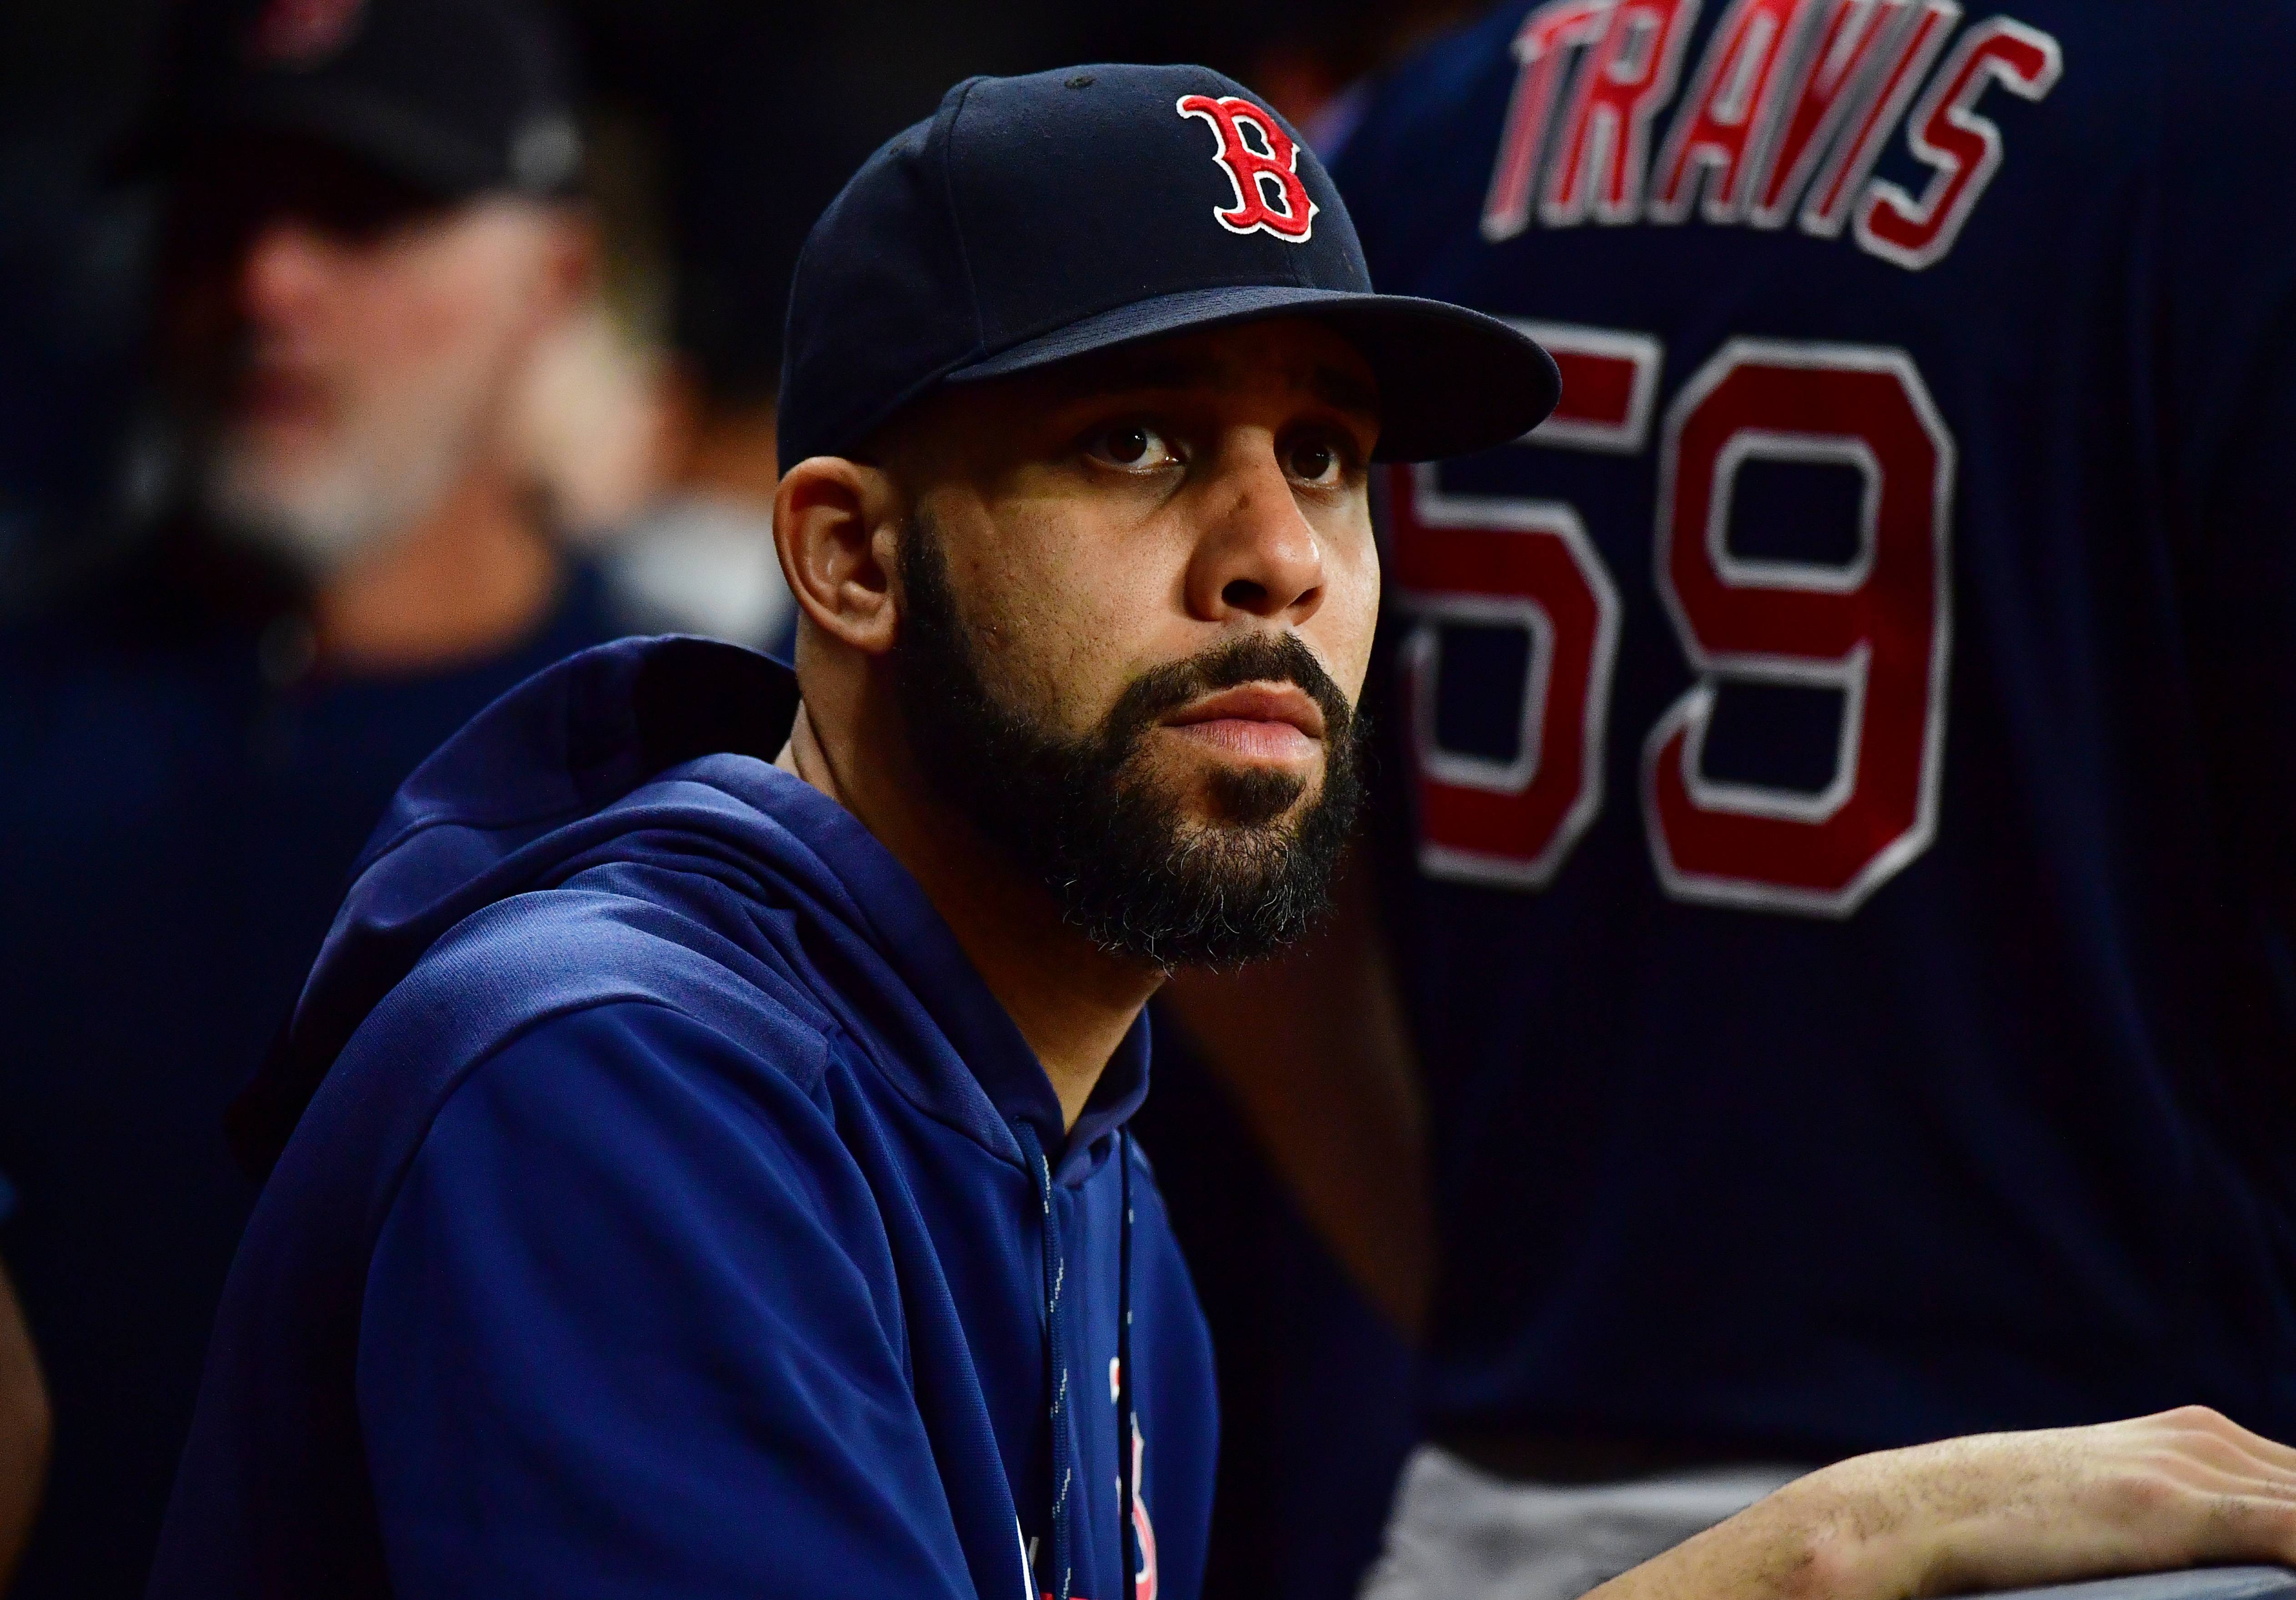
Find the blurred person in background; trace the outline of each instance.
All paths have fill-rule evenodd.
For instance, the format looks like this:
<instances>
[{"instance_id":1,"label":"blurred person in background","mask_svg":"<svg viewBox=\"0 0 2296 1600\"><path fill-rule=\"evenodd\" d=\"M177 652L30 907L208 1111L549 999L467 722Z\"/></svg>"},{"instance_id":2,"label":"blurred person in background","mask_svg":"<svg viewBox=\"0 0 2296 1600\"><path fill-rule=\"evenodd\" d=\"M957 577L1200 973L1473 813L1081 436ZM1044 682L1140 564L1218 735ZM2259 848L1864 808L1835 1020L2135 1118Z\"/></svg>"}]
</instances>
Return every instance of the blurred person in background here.
<instances>
[{"instance_id":1,"label":"blurred person in background","mask_svg":"<svg viewBox=\"0 0 2296 1600\"><path fill-rule=\"evenodd\" d=\"M796 610L774 553L771 514L780 475L776 393L791 274L808 228L866 148L858 136L888 131L849 123L808 133L785 92L758 93L754 86L826 72L812 28L782 16L728 17L694 37L657 33L651 99L659 135L650 152L664 249L667 357L660 371L660 494L625 530L606 557L607 570L632 622L649 630L679 628L751 644L787 658L794 642Z\"/></svg>"},{"instance_id":2,"label":"blurred person in background","mask_svg":"<svg viewBox=\"0 0 2296 1600\"><path fill-rule=\"evenodd\" d=\"M795 610L772 547L770 510L777 476L774 399L730 401L705 390L683 357L650 339L603 302L593 302L538 352L516 414L516 453L530 469L569 546L599 569L611 615L628 632L693 634L746 644L786 658L793 644Z\"/></svg>"},{"instance_id":3,"label":"blurred person in background","mask_svg":"<svg viewBox=\"0 0 2296 1600\"><path fill-rule=\"evenodd\" d=\"M786 301L788 260L753 248L737 263L718 262L723 237L783 242L791 258L802 237L767 169L800 164L749 103L715 104L708 119L713 148L735 147L745 152L708 197L709 212L740 219L700 234L682 226L674 244L660 213L672 173L658 135L660 108L620 103L593 108L588 119L587 193L599 225L603 267L591 303L552 336L529 370L518 431L567 537L601 567L614 613L632 632L692 632L787 655L793 642L794 607L773 551L770 513L778 481L774 373L756 367L759 353L779 360L778 308ZM728 277L738 267L740 283L711 283L742 337L695 340L687 313L706 280ZM769 340L755 335L768 320L776 324Z\"/></svg>"},{"instance_id":4,"label":"blurred person in background","mask_svg":"<svg viewBox=\"0 0 2296 1600\"><path fill-rule=\"evenodd\" d=\"M0 1079L0 1161L20 1192L7 1244L55 1401L54 1473L17 1594L105 1597L139 1593L190 1411L211 1314L250 1195L226 1153L223 1112L289 1008L361 845L395 786L428 751L504 688L609 632L596 578L568 562L512 438L514 402L534 356L586 299L595 250L576 187L581 153L562 43L547 20L509 0L271 0L188 12L162 90L127 155L163 189L150 355L164 431L156 510L130 554L0 636L0 1013L10 1027L10 1071Z\"/></svg>"},{"instance_id":5,"label":"blurred person in background","mask_svg":"<svg viewBox=\"0 0 2296 1600\"><path fill-rule=\"evenodd\" d=\"M793 646L797 611L773 549L771 512L778 475L776 409L770 389L762 395L714 391L689 364L679 362L661 369L657 378L658 493L629 520L616 526L600 556L619 611L636 632L693 632L750 645L786 659Z\"/></svg>"},{"instance_id":6,"label":"blurred person in background","mask_svg":"<svg viewBox=\"0 0 2296 1600\"><path fill-rule=\"evenodd\" d=\"M2267 1432L2296 1428L2296 863L2284 818L2295 779L2296 170L2277 157L2296 13L2278 3L2212 8L2026 0L1970 15L1945 0L1514 0L1374 88L1334 166L1381 290L1449 299L1521 321L1563 365L1562 408L1519 446L1392 480L1380 701L1390 792L1352 911L1308 958L1176 997L1316 1216L1407 1317L1428 1284L1426 1175L1379 1150L1418 1120L1409 1061L1423 1063L1437 1255L1425 1366L1428 1445L1407 1472L1373 1595L1561 1599L1685 1538L1811 1465L1948 1434L2088 1422L2199 1398Z\"/></svg>"}]
</instances>

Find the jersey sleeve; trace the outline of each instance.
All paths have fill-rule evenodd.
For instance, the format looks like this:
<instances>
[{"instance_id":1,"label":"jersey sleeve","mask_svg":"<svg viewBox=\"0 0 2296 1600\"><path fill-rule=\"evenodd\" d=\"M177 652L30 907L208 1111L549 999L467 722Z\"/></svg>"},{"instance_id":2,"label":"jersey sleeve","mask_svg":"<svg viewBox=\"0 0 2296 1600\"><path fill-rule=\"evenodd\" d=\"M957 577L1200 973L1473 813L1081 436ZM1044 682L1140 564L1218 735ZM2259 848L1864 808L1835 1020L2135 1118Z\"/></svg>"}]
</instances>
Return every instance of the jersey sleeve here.
<instances>
[{"instance_id":1,"label":"jersey sleeve","mask_svg":"<svg viewBox=\"0 0 2296 1600\"><path fill-rule=\"evenodd\" d=\"M857 1177L844 1189L829 1120L788 1079L709 1029L660 1006L623 1003L544 1023L480 1065L439 1113L384 1220L369 1273L358 1343L357 1396L379 1521L396 1593L417 1600L537 1594L566 1599L972 1595L972 1585L910 1387L889 1259L874 1263L865 1244L874 1214Z\"/></svg>"}]
</instances>

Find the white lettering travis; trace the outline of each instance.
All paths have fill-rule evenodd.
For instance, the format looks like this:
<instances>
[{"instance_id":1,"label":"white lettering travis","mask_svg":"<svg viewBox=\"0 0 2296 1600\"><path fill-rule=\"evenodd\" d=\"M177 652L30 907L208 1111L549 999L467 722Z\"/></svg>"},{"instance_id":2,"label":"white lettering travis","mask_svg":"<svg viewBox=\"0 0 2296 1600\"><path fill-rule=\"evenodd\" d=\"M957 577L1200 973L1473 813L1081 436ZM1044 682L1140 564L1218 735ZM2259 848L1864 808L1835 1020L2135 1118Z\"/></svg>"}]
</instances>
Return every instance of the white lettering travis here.
<instances>
[{"instance_id":1,"label":"white lettering travis","mask_svg":"<svg viewBox=\"0 0 2296 1600\"><path fill-rule=\"evenodd\" d=\"M1518 71L1483 209L1482 234L1495 243L1540 226L1682 224L1696 215L1710 225L1781 228L1791 217L1813 238L1850 237L1861 250L1909 270L1923 270L1948 256L2005 156L2001 129L1976 108L1991 87L2039 103L2063 72L2062 49L2052 36L2002 15L1969 27L1933 79L1929 75L1964 17L1958 0L1732 0L1699 60L1653 160L1652 127L1680 81L1680 59L1699 11L1698 0L1550 0L1528 14L1511 44ZM1919 197L1871 173L1902 122L1912 155L1933 173Z\"/></svg>"}]
</instances>

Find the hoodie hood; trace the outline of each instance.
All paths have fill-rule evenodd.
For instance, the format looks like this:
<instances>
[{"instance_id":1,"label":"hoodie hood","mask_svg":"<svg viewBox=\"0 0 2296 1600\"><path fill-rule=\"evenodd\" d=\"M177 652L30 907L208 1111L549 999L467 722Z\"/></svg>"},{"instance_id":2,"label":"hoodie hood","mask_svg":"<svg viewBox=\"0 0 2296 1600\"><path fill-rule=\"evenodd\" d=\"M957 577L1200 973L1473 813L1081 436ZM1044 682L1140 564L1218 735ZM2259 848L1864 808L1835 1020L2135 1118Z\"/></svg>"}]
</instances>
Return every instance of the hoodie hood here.
<instances>
[{"instance_id":1,"label":"hoodie hood","mask_svg":"<svg viewBox=\"0 0 2296 1600\"><path fill-rule=\"evenodd\" d=\"M871 1022L922 1039L936 1031L956 1047L967 1073L915 1073L914 1064L946 1052L901 1050L892 1067L911 1078L900 1087L939 1117L1018 1161L1011 1122L1026 1120L1069 1179L1097 1140L1127 1120L1146 1093L1146 1027L1136 1024L1071 1135L1042 1067L919 887L857 819L807 783L771 765L788 739L800 701L793 672L765 655L710 640L669 636L618 641L571 656L503 696L437 751L404 784L353 869L348 891L291 1017L230 1115L234 1150L255 1177L267 1176L337 1055L367 1015L441 939L480 911L597 867L671 868L648 875L647 898L690 915L693 934L721 951L726 939L775 967L771 923L730 924L715 896L681 906L676 885L695 872L713 885L734 880L750 901L799 909L808 925L856 949L845 970L857 977L882 960L905 981L903 993L881 995ZM847 886L863 880L882 887L865 907Z\"/></svg>"},{"instance_id":2,"label":"hoodie hood","mask_svg":"<svg viewBox=\"0 0 2296 1600\"><path fill-rule=\"evenodd\" d=\"M227 1283L152 1589L154 1598L383 1593L592 1593L600 1566L636 1560L665 1592L819 1593L833 1572L866 1593L1121 1595L1127 1571L1185 1596L1201 1571L1217 1438L1209 1341L1147 1168L1120 1128L1146 1091L1146 1022L1136 1023L1071 1131L1039 1062L913 877L851 813L773 763L797 706L789 670L738 647L676 639L623 641L568 659L496 702L414 773L367 849L291 1021L239 1112L242 1142L268 1172Z\"/></svg>"}]
</instances>

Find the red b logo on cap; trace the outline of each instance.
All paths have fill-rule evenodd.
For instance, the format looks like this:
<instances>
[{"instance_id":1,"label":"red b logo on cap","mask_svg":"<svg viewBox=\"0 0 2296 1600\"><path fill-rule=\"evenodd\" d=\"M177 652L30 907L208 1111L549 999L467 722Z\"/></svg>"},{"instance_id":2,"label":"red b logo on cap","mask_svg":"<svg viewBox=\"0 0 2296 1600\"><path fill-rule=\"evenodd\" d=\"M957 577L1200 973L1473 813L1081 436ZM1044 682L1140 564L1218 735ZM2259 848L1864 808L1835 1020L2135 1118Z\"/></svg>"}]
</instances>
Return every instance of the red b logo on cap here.
<instances>
[{"instance_id":1,"label":"red b logo on cap","mask_svg":"<svg viewBox=\"0 0 2296 1600\"><path fill-rule=\"evenodd\" d=\"M260 65L302 67L314 66L342 46L360 17L364 0L270 0L248 38L249 55Z\"/></svg>"},{"instance_id":2,"label":"red b logo on cap","mask_svg":"<svg viewBox=\"0 0 2296 1600\"><path fill-rule=\"evenodd\" d=\"M1214 208L1213 216L1225 228L1240 234L1263 230L1287 242L1304 242L1309 238L1316 209L1296 171L1298 146L1269 111L1239 96L1216 98L1193 94L1177 101L1177 113L1185 118L1201 118L1213 127L1220 144L1216 158L1234 185L1237 204L1232 209ZM1256 130L1266 149L1255 149L1244 135L1247 127Z\"/></svg>"}]
</instances>

